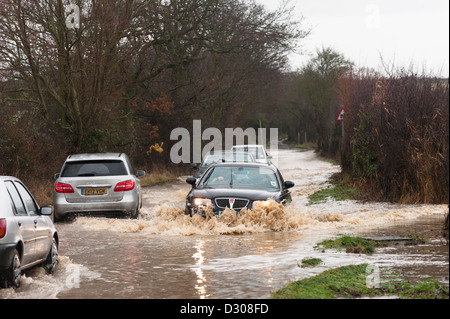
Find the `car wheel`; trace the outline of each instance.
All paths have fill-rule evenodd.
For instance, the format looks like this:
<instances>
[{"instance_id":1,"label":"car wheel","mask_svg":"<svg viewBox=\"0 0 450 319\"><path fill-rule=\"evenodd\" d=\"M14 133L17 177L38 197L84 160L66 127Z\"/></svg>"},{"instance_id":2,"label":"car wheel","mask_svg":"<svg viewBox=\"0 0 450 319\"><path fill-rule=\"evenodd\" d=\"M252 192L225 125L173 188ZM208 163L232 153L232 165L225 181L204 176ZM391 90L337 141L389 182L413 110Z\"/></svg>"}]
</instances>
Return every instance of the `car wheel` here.
<instances>
[{"instance_id":1,"label":"car wheel","mask_svg":"<svg viewBox=\"0 0 450 319\"><path fill-rule=\"evenodd\" d=\"M57 242L55 238L53 238L52 241L52 245L46 260L44 263L43 267L45 270L47 274L52 274L54 271L58 262L58 246Z\"/></svg>"},{"instance_id":2,"label":"car wheel","mask_svg":"<svg viewBox=\"0 0 450 319\"><path fill-rule=\"evenodd\" d=\"M131 219L137 219L139 215L139 206L138 206L133 214L132 212L131 215Z\"/></svg>"},{"instance_id":3,"label":"car wheel","mask_svg":"<svg viewBox=\"0 0 450 319\"><path fill-rule=\"evenodd\" d=\"M2 273L0 277L2 277L2 285L5 285L5 289L11 287L15 289L19 288L20 284L21 269L21 265L20 256L16 248L15 252L14 250L14 255L11 264L7 270Z\"/></svg>"}]
</instances>

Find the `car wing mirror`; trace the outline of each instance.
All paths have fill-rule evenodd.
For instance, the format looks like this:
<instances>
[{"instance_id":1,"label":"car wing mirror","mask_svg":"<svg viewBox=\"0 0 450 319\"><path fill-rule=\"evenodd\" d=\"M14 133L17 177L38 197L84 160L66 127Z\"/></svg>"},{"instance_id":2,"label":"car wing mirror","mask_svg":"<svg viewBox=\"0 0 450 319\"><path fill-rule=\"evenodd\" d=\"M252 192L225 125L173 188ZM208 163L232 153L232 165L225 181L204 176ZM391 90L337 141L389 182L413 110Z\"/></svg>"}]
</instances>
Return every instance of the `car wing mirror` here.
<instances>
[{"instance_id":1,"label":"car wing mirror","mask_svg":"<svg viewBox=\"0 0 450 319\"><path fill-rule=\"evenodd\" d=\"M55 180L59 178L60 177L60 173L56 173L54 176L54 178Z\"/></svg>"},{"instance_id":2,"label":"car wing mirror","mask_svg":"<svg viewBox=\"0 0 450 319\"><path fill-rule=\"evenodd\" d=\"M194 177L189 177L186 179L186 183L191 184L193 186L194 186L196 182L196 178Z\"/></svg>"},{"instance_id":3,"label":"car wing mirror","mask_svg":"<svg viewBox=\"0 0 450 319\"><path fill-rule=\"evenodd\" d=\"M142 170L138 170L137 173L137 175L135 176L139 177L137 178L144 177L146 176L146 172Z\"/></svg>"},{"instance_id":4,"label":"car wing mirror","mask_svg":"<svg viewBox=\"0 0 450 319\"><path fill-rule=\"evenodd\" d=\"M51 206L44 206L40 208L40 214L45 216L49 216L52 215L53 211Z\"/></svg>"},{"instance_id":5,"label":"car wing mirror","mask_svg":"<svg viewBox=\"0 0 450 319\"><path fill-rule=\"evenodd\" d=\"M286 189L287 188L291 188L294 187L295 183L294 185L294 182L290 181L285 181L284 185Z\"/></svg>"}]
</instances>

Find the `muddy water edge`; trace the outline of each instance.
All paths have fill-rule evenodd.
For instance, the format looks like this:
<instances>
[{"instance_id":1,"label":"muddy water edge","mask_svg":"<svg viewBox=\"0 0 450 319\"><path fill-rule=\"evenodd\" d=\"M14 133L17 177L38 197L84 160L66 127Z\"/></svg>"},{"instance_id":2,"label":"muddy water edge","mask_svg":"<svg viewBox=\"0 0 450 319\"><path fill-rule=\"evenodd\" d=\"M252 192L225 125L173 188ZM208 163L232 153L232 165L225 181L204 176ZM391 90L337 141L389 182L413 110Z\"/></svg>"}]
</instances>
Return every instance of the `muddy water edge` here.
<instances>
[{"instance_id":1,"label":"muddy water edge","mask_svg":"<svg viewBox=\"0 0 450 319\"><path fill-rule=\"evenodd\" d=\"M285 179L294 181L293 204L286 208L275 205L267 211L248 211L237 217L230 211L219 218L191 218L183 214L184 200L190 186L181 178L176 182L144 188L144 205L138 220L82 217L71 223L57 223L60 234L60 263L55 275L48 276L37 268L22 275L22 286L16 291L9 289L0 291L0 298L236 298L269 298L271 293L290 282L315 275L328 269L350 264L370 263L390 273L400 273L408 279L433 278L448 286L449 261L447 243L439 236L448 205L401 205L385 203L362 203L354 201L332 202L308 205L308 195L328 186L329 177L340 170L339 166L322 161L311 151L304 152L280 149L278 166ZM379 249L372 255L317 250L313 247L322 240L332 238L340 233L362 236L400 236L417 235L427 239L426 243L414 245L393 244ZM320 258L323 262L315 267L301 268L301 259L309 257Z\"/></svg>"}]
</instances>

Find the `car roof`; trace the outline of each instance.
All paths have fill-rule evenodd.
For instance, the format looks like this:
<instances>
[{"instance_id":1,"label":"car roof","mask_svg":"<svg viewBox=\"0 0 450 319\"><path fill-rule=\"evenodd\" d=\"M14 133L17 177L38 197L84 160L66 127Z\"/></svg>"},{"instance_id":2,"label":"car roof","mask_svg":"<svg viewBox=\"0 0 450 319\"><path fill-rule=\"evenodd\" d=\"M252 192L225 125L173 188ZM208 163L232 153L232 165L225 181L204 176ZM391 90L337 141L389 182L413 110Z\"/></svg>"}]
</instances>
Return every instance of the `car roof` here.
<instances>
[{"instance_id":1,"label":"car roof","mask_svg":"<svg viewBox=\"0 0 450 319\"><path fill-rule=\"evenodd\" d=\"M219 150L217 151L211 151L207 153L207 155L224 154L250 154L250 155L252 154L245 151L227 150Z\"/></svg>"},{"instance_id":2,"label":"car roof","mask_svg":"<svg viewBox=\"0 0 450 319\"><path fill-rule=\"evenodd\" d=\"M124 158L126 155L123 153L83 153L81 154L73 154L68 156L66 160L67 161L71 161L90 160L115 160Z\"/></svg>"},{"instance_id":3,"label":"car roof","mask_svg":"<svg viewBox=\"0 0 450 319\"><path fill-rule=\"evenodd\" d=\"M6 176L0 175L0 180L8 180L12 179L15 180L19 180L18 178L11 176Z\"/></svg>"},{"instance_id":4,"label":"car roof","mask_svg":"<svg viewBox=\"0 0 450 319\"><path fill-rule=\"evenodd\" d=\"M260 147L264 148L264 145L256 144L246 144L244 145L235 145L231 148L233 148L240 147L238 148L245 147Z\"/></svg>"},{"instance_id":5,"label":"car roof","mask_svg":"<svg viewBox=\"0 0 450 319\"><path fill-rule=\"evenodd\" d=\"M250 157L251 159L255 160L253 154L249 152L245 151L227 150L222 150L218 151L211 151L206 154L205 153L204 160L207 156L218 155L227 155L231 154L236 155L246 155Z\"/></svg>"}]
</instances>

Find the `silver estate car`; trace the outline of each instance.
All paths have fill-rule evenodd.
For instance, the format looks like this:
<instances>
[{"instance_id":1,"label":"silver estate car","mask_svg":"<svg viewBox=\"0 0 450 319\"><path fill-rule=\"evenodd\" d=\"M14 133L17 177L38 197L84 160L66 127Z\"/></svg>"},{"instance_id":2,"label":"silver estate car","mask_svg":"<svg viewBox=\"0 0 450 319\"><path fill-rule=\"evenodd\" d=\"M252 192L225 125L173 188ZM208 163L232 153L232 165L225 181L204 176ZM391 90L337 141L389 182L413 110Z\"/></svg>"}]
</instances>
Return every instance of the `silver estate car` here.
<instances>
[{"instance_id":1,"label":"silver estate car","mask_svg":"<svg viewBox=\"0 0 450 319\"><path fill-rule=\"evenodd\" d=\"M262 145L236 145L231 148L234 151L244 152L248 152L252 154L258 163L271 164L270 160L272 157L268 155L266 150L264 146Z\"/></svg>"},{"instance_id":2,"label":"silver estate car","mask_svg":"<svg viewBox=\"0 0 450 319\"><path fill-rule=\"evenodd\" d=\"M123 153L96 153L92 154L83 154L69 155L62 167L61 172L55 175L55 182L53 194L53 201L56 221L61 220L73 215L87 215L96 214L109 215L124 214L132 218L137 218L142 204L142 197L139 177L146 176L144 171L135 172L127 155Z\"/></svg>"},{"instance_id":3,"label":"silver estate car","mask_svg":"<svg viewBox=\"0 0 450 319\"><path fill-rule=\"evenodd\" d=\"M20 284L20 278L22 270L38 265L42 265L48 274L52 273L57 265L58 253L58 235L54 225L50 217L52 213L52 208L48 206L43 207L39 207L32 195L20 180L14 177L6 176L0 176L0 288L9 287L18 288Z\"/></svg>"}]
</instances>

